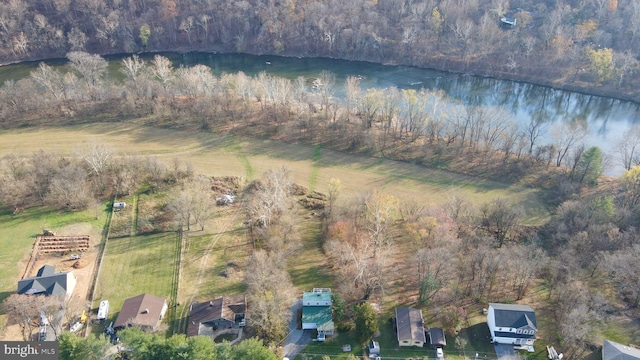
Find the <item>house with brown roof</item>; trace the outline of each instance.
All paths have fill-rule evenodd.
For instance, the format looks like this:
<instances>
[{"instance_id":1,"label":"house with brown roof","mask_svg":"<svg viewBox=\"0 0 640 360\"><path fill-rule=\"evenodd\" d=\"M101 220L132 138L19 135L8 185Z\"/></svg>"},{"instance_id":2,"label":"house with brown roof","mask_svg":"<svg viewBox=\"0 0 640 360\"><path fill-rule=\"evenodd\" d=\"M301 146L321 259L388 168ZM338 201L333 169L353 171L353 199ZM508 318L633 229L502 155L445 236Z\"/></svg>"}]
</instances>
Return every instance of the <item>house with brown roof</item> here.
<instances>
[{"instance_id":1,"label":"house with brown roof","mask_svg":"<svg viewBox=\"0 0 640 360\"><path fill-rule=\"evenodd\" d=\"M409 307L403 307L401 308L396 308L395 311L396 317L395 321L397 333L397 337L399 346L414 346L423 347L426 342L426 338L423 318L421 310Z\"/></svg>"},{"instance_id":2,"label":"house with brown roof","mask_svg":"<svg viewBox=\"0 0 640 360\"><path fill-rule=\"evenodd\" d=\"M194 301L190 306L189 320L187 330L187 336L208 335L212 335L219 330L238 328L245 325L246 303L246 299L244 295L235 295L231 296L218 297L212 300L198 303Z\"/></svg>"},{"instance_id":3,"label":"house with brown roof","mask_svg":"<svg viewBox=\"0 0 640 360\"><path fill-rule=\"evenodd\" d=\"M132 298L126 299L118 316L114 324L114 329L120 329L134 326L146 329L155 330L160 324L168 308L166 300L160 297L148 294L142 294Z\"/></svg>"}]
</instances>

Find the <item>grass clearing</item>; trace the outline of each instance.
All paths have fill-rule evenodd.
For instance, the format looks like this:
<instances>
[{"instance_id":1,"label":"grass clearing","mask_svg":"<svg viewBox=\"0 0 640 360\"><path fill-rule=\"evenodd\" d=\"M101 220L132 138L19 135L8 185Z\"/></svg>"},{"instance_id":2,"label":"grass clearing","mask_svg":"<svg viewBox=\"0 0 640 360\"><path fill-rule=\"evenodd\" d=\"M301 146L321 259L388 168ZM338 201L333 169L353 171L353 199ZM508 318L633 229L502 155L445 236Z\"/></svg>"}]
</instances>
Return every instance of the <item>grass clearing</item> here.
<instances>
[{"instance_id":1,"label":"grass clearing","mask_svg":"<svg viewBox=\"0 0 640 360\"><path fill-rule=\"evenodd\" d=\"M258 177L267 170L285 165L291 169L295 180L298 184L323 192L327 191L328 183L331 178L339 178L344 185L343 200L353 194L378 188L403 200L410 199L427 204L439 204L445 201L454 189L471 202L482 203L497 197L505 197L511 202L522 206L526 215L525 223L532 225L542 224L550 215L537 190L522 185L505 184L397 161L346 154L322 148L321 152L314 146L284 143L201 132L191 132L142 126L124 123L99 123L53 128L21 129L6 131L0 134L0 156L21 149L32 149L32 143L37 142L44 151L56 151L64 155L70 155L79 143L93 141L110 143L119 154L152 155L170 164L174 157L191 162L196 172L219 176L244 176L248 181ZM31 156L31 150L24 150L17 155Z\"/></svg>"},{"instance_id":2,"label":"grass clearing","mask_svg":"<svg viewBox=\"0 0 640 360\"><path fill-rule=\"evenodd\" d=\"M244 283L244 270L251 246L247 241L246 227L243 223L242 212L238 205L216 207L216 216L207 223L204 231L194 231L186 233L187 239L183 248L183 259L181 267L179 296L178 300L180 304L177 308L177 320L173 327L177 332L186 330L186 323L189 312L189 305L195 301L200 302L210 300L218 296L240 294L246 291Z\"/></svg>"},{"instance_id":3,"label":"grass clearing","mask_svg":"<svg viewBox=\"0 0 640 360\"><path fill-rule=\"evenodd\" d=\"M123 304L125 299L141 294L146 293L169 299L171 292L172 277L176 263L175 251L178 235L173 232L148 235L108 239L93 307L96 308L101 300L109 300L110 308L114 310L110 315L110 320L115 320Z\"/></svg>"},{"instance_id":4,"label":"grass clearing","mask_svg":"<svg viewBox=\"0 0 640 360\"><path fill-rule=\"evenodd\" d=\"M331 288L333 283L333 276L329 270L326 257L323 252L320 236L322 223L319 217L311 215L310 211L304 209L300 211L298 216L301 220L299 223L299 232L301 236L302 244L302 249L289 259L288 264L288 269L293 284L297 287L300 292L310 291L314 288L324 287Z\"/></svg>"}]
</instances>

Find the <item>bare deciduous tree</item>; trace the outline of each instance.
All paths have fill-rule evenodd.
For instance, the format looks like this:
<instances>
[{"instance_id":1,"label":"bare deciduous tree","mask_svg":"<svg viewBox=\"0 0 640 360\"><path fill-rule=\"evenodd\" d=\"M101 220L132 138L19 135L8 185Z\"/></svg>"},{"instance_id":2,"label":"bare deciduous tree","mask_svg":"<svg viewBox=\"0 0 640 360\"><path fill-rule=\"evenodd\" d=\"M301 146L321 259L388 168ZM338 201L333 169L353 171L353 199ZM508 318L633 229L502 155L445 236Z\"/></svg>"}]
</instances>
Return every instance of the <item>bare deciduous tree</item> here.
<instances>
[{"instance_id":1,"label":"bare deciduous tree","mask_svg":"<svg viewBox=\"0 0 640 360\"><path fill-rule=\"evenodd\" d=\"M270 254L263 250L258 250L251 257L248 264L245 281L247 285L247 299L252 310L251 324L265 340L269 343L275 343L283 340L287 333L289 321L292 315L290 308L295 297L292 284L286 268L286 259L274 253Z\"/></svg>"},{"instance_id":2,"label":"bare deciduous tree","mask_svg":"<svg viewBox=\"0 0 640 360\"><path fill-rule=\"evenodd\" d=\"M78 51L74 51L67 54L69 60L72 68L80 74L90 88L94 88L101 84L103 76L105 75L108 65L107 61L99 55Z\"/></svg>"},{"instance_id":3,"label":"bare deciduous tree","mask_svg":"<svg viewBox=\"0 0 640 360\"><path fill-rule=\"evenodd\" d=\"M611 275L621 296L627 299L633 308L638 307L640 300L640 279L637 275L640 270L640 262L637 260L640 259L640 244L635 244L628 249L619 250L605 256L604 264Z\"/></svg>"},{"instance_id":4,"label":"bare deciduous tree","mask_svg":"<svg viewBox=\"0 0 640 360\"><path fill-rule=\"evenodd\" d=\"M12 294L4 300L2 304L4 311L8 314L9 318L16 322L20 326L22 333L23 341L32 341L33 330L39 325L40 319L40 313L44 298L39 296Z\"/></svg>"},{"instance_id":5,"label":"bare deciduous tree","mask_svg":"<svg viewBox=\"0 0 640 360\"><path fill-rule=\"evenodd\" d=\"M512 240L519 225L520 224L521 212L518 208L509 204L504 198L498 198L483 205L480 211L480 222L483 229L493 236L497 242L497 246L500 248L504 245L507 240Z\"/></svg>"}]
</instances>

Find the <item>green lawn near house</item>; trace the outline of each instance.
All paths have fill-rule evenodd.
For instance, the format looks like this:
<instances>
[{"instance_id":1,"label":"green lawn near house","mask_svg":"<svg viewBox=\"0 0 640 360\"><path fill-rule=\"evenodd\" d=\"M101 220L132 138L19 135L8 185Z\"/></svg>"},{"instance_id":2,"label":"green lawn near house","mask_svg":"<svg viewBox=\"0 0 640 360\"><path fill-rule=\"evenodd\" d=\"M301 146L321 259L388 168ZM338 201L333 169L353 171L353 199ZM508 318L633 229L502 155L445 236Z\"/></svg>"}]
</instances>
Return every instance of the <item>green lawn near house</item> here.
<instances>
[{"instance_id":1,"label":"green lawn near house","mask_svg":"<svg viewBox=\"0 0 640 360\"><path fill-rule=\"evenodd\" d=\"M98 280L93 308L97 308L101 300L110 300L110 319L115 321L125 299L146 293L165 298L171 307L169 301L172 290L172 277L177 264L176 245L179 240L177 233L172 232L149 235L117 238L108 240Z\"/></svg>"},{"instance_id":2,"label":"green lawn near house","mask_svg":"<svg viewBox=\"0 0 640 360\"><path fill-rule=\"evenodd\" d=\"M84 211L74 212L58 211L45 207L36 207L16 212L6 211L0 213L0 267L0 302L10 295L16 292L18 280L23 276L30 257L32 248L37 235L42 234L43 229L49 229L59 235L79 235L78 231L90 235L92 245L100 242L100 235L104 226L107 213L105 203Z\"/></svg>"}]
</instances>

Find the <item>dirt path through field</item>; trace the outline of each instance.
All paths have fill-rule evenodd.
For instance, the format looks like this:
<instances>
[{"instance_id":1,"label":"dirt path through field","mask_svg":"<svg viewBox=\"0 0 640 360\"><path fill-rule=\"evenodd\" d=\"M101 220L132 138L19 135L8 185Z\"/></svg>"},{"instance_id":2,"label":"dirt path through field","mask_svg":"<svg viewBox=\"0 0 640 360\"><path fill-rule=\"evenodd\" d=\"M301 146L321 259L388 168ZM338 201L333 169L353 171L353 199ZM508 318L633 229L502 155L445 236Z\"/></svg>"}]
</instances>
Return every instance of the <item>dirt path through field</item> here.
<instances>
[{"instance_id":1,"label":"dirt path through field","mask_svg":"<svg viewBox=\"0 0 640 360\"><path fill-rule=\"evenodd\" d=\"M198 272L196 277L195 284L190 284L185 291L180 297L186 301L179 301L184 305L180 314L179 313L180 322L177 329L183 330L188 317L189 308L189 304L196 300L197 292L204 279L206 270L209 269L209 259L213 250L225 233L232 229L237 220L237 217L240 213L240 209L238 205L231 206L222 211L224 217L222 221L216 223L217 232L211 235L211 239L207 244L199 260Z\"/></svg>"}]
</instances>

